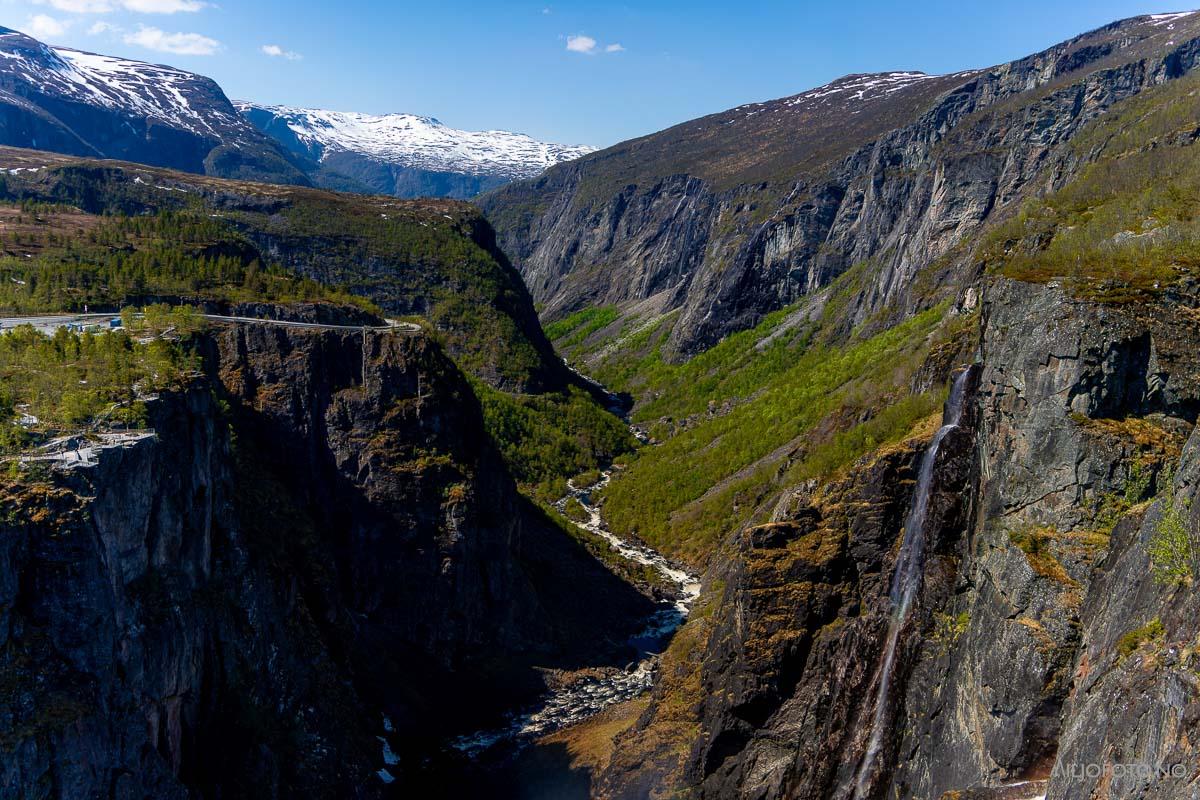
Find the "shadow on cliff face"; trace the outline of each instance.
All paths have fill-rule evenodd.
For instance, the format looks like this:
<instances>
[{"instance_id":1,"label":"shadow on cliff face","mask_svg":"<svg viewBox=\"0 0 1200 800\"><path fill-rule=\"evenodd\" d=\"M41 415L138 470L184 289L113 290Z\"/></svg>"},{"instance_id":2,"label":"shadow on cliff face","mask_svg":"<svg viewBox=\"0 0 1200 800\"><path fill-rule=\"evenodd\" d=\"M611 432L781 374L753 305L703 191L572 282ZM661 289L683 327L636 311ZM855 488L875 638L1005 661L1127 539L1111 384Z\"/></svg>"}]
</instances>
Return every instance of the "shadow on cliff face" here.
<instances>
[{"instance_id":1,"label":"shadow on cliff face","mask_svg":"<svg viewBox=\"0 0 1200 800\"><path fill-rule=\"evenodd\" d=\"M476 730L545 688L538 667L622 666L635 656L625 644L655 605L611 573L520 494L485 434L480 409L466 380L433 342L422 336L248 325L215 330L198 344L208 375L147 405L155 435L101 451L93 465L0 482L0 795L5 797L322 798L410 796L408 782L427 759L455 757L439 750L444 737ZM543 782L570 777L572 770L546 764Z\"/></svg>"},{"instance_id":2,"label":"shadow on cliff face","mask_svg":"<svg viewBox=\"0 0 1200 800\"><path fill-rule=\"evenodd\" d=\"M486 798L490 800L589 800L594 796L591 770L579 765L564 742L530 745L502 764L483 767L460 763L430 770L406 787L409 796L432 800L461 800L465 798Z\"/></svg>"},{"instance_id":3,"label":"shadow on cliff face","mask_svg":"<svg viewBox=\"0 0 1200 800\"><path fill-rule=\"evenodd\" d=\"M437 739L486 724L545 688L536 667L622 666L634 656L625 643L654 605L606 569L519 493L484 433L480 411L467 382L448 359L424 337L242 326L215 333L208 361L229 405L235 444L235 501L237 517L257 554L310 615L340 674L376 715L359 723L382 734L382 713L390 719L398 746L415 753L430 750Z\"/></svg>"}]
</instances>

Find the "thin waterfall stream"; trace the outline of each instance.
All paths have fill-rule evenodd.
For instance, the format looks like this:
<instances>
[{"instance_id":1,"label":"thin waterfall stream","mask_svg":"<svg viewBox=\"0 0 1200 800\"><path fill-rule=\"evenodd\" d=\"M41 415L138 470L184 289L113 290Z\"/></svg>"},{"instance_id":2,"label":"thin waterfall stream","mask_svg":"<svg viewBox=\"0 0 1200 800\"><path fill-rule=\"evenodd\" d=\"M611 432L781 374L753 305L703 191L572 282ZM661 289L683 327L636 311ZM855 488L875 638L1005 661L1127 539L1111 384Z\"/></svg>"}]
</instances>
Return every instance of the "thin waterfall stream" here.
<instances>
[{"instance_id":1,"label":"thin waterfall stream","mask_svg":"<svg viewBox=\"0 0 1200 800\"><path fill-rule=\"evenodd\" d=\"M949 433L959 427L962 418L967 382L971 371L968 367L956 377L946 404L943 422L921 459L916 487L904 528L904 536L890 588L891 615L884 651L878 671L878 689L868 744L856 776L853 797L857 800L865 796L872 770L883 740L884 728L899 637L922 581L926 540L926 525L934 471L941 444Z\"/></svg>"}]
</instances>

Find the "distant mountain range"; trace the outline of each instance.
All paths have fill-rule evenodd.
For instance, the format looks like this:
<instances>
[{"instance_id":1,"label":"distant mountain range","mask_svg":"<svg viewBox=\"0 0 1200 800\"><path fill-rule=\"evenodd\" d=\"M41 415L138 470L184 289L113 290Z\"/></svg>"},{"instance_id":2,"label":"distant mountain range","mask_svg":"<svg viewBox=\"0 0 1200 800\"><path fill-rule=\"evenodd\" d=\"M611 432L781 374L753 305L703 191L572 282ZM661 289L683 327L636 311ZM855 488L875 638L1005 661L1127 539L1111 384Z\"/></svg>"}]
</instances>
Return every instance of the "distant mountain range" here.
<instances>
[{"instance_id":1,"label":"distant mountain range","mask_svg":"<svg viewBox=\"0 0 1200 800\"><path fill-rule=\"evenodd\" d=\"M594 148L543 143L521 134L500 131L470 132L451 129L433 118L402 114L379 116L231 102L217 83L206 77L174 68L47 45L18 31L0 27L0 144L96 157L120 159L215 176L309 185L366 193L467 198L517 179L535 177L551 165L590 153Z\"/></svg>"},{"instance_id":2,"label":"distant mountain range","mask_svg":"<svg viewBox=\"0 0 1200 800\"><path fill-rule=\"evenodd\" d=\"M455 130L433 118L407 114L380 115L239 103L235 107L261 131L275 139L296 159L316 166L309 170L316 183L332 188L355 189L400 196L442 196L467 198L517 179L535 177L550 166L594 152L595 147L569 146L540 142L526 135L497 130L477 132Z\"/></svg>"}]
</instances>

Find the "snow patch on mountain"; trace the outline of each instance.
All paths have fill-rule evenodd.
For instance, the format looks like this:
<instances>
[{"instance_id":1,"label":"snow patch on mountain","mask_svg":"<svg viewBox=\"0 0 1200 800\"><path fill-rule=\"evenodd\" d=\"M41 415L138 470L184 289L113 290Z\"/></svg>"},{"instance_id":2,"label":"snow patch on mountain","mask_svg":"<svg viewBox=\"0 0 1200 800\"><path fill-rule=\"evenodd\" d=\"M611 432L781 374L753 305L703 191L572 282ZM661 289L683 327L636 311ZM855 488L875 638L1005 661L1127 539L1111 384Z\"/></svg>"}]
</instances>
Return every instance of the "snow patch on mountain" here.
<instances>
[{"instance_id":1,"label":"snow patch on mountain","mask_svg":"<svg viewBox=\"0 0 1200 800\"><path fill-rule=\"evenodd\" d=\"M217 116L225 129L230 125L241 127L238 121L210 106L202 110L196 108L188 96L193 93L200 78L194 74L168 67L56 47L54 51L75 68L66 75L98 104L130 110L199 132L203 130L215 136L220 135L213 118Z\"/></svg>"},{"instance_id":2,"label":"snow patch on mountain","mask_svg":"<svg viewBox=\"0 0 1200 800\"><path fill-rule=\"evenodd\" d=\"M802 114L816 112L825 113L837 110L856 114L867 108L869 103L885 99L924 82L944 77L967 76L977 71L965 71L946 76L929 74L917 71L895 71L891 72L848 75L827 84L787 98L769 101L746 104L732 110L743 113L740 119L748 118L764 112L779 114ZM729 120L726 124L733 124L738 118Z\"/></svg>"},{"instance_id":3,"label":"snow patch on mountain","mask_svg":"<svg viewBox=\"0 0 1200 800\"><path fill-rule=\"evenodd\" d=\"M939 77L921 72L903 71L897 72L851 75L837 80L827 85L801 94L788 101L788 105L795 106L833 97L843 100L859 101L877 99L902 90L914 84Z\"/></svg>"},{"instance_id":4,"label":"snow patch on mountain","mask_svg":"<svg viewBox=\"0 0 1200 800\"><path fill-rule=\"evenodd\" d=\"M35 88L41 93L135 116L141 116L201 135L228 139L231 133L253 135L253 129L229 104L218 86L208 78L171 67L46 45L16 31L0 28L0 79L19 90L22 84Z\"/></svg>"},{"instance_id":5,"label":"snow patch on mountain","mask_svg":"<svg viewBox=\"0 0 1200 800\"><path fill-rule=\"evenodd\" d=\"M1152 24L1156 26L1171 23L1177 20L1193 15L1197 11L1189 11L1185 12L1181 12L1157 14L1149 15Z\"/></svg>"},{"instance_id":6,"label":"snow patch on mountain","mask_svg":"<svg viewBox=\"0 0 1200 800\"><path fill-rule=\"evenodd\" d=\"M357 153L385 163L428 170L479 175L500 175L516 179L535 176L554 164L596 151L595 147L562 145L537 141L528 135L496 130L472 132L452 128L433 118L408 114L371 115L362 113L263 105L241 102L234 105L244 114L251 111L266 112L285 125L321 162L336 152Z\"/></svg>"}]
</instances>

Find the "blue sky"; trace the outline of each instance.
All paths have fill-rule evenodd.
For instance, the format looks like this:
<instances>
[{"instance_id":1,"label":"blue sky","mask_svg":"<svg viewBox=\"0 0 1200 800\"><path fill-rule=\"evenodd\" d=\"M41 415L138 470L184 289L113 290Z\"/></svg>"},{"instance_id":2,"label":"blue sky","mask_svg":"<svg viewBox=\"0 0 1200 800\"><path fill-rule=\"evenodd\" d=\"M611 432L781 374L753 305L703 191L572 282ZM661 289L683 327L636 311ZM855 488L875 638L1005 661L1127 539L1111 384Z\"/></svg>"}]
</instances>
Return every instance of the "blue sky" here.
<instances>
[{"instance_id":1,"label":"blue sky","mask_svg":"<svg viewBox=\"0 0 1200 800\"><path fill-rule=\"evenodd\" d=\"M841 2L666 0L630 3L436 0L384 2L351 0L0 0L0 22L53 43L179 66L215 77L231 98L376 113L396 111L430 115L461 129L511 129L552 141L606 145L739 104L794 94L848 73L900 69L946 72L1007 61L1121 17L1186 9L1125 0L1006 0L1002 2L845 0Z\"/></svg>"}]
</instances>

